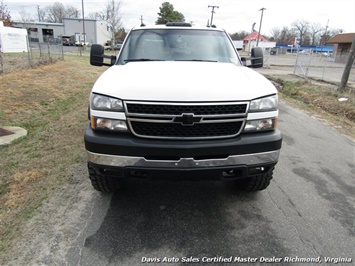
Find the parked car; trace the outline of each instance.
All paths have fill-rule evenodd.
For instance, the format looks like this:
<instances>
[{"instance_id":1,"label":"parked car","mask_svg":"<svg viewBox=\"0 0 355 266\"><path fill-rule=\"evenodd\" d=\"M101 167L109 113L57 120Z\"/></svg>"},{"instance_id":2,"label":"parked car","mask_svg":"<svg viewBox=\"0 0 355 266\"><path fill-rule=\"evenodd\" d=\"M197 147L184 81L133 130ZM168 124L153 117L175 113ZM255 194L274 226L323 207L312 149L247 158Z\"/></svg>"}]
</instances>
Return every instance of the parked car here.
<instances>
[{"instance_id":1,"label":"parked car","mask_svg":"<svg viewBox=\"0 0 355 266\"><path fill-rule=\"evenodd\" d=\"M271 48L270 53L270 55L276 55L277 53L277 48L275 47L273 48Z\"/></svg>"},{"instance_id":2,"label":"parked car","mask_svg":"<svg viewBox=\"0 0 355 266\"><path fill-rule=\"evenodd\" d=\"M118 43L116 44L112 47L113 46L109 46L104 49L109 50L120 50L122 46L122 43Z\"/></svg>"},{"instance_id":3,"label":"parked car","mask_svg":"<svg viewBox=\"0 0 355 266\"><path fill-rule=\"evenodd\" d=\"M63 45L65 46L69 46L70 42L70 39L68 38L63 38Z\"/></svg>"}]
</instances>

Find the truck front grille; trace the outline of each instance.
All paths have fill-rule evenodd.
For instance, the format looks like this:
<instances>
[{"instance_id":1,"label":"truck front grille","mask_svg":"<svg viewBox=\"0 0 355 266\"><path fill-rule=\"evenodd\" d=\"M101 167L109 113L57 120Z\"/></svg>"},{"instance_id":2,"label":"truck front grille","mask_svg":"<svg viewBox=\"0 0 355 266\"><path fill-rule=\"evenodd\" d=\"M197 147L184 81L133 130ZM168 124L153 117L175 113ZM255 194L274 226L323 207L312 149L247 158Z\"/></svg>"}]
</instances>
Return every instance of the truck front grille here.
<instances>
[{"instance_id":1,"label":"truck front grille","mask_svg":"<svg viewBox=\"0 0 355 266\"><path fill-rule=\"evenodd\" d=\"M243 122L218 123L214 123L196 124L192 126L184 126L180 124L172 123L158 123L138 122L132 121L131 125L135 133L141 136L157 137L162 138L168 137L173 138L195 138L216 137L220 137L233 136L237 135L241 128Z\"/></svg>"},{"instance_id":2,"label":"truck front grille","mask_svg":"<svg viewBox=\"0 0 355 266\"><path fill-rule=\"evenodd\" d=\"M203 104L199 105L189 105L155 104L140 104L128 103L127 106L128 113L143 114L168 115L179 115L185 113L192 113L196 115L215 115L238 114L242 114L246 113L247 105L246 103L242 104L234 104L212 105L207 105Z\"/></svg>"},{"instance_id":3,"label":"truck front grille","mask_svg":"<svg viewBox=\"0 0 355 266\"><path fill-rule=\"evenodd\" d=\"M237 136L242 131L246 118L248 107L248 102L218 103L171 103L149 102L130 102L125 102L126 115L128 123L133 134L137 136L145 138L166 139L211 139L231 137Z\"/></svg>"}]
</instances>

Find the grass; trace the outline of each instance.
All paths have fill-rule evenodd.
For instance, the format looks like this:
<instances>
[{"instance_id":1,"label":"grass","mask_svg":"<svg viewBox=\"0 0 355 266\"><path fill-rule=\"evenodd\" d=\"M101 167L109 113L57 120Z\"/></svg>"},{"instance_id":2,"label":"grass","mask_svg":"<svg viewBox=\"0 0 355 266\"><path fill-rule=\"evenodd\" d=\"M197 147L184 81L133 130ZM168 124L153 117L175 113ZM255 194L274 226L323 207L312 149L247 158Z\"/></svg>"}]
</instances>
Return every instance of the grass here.
<instances>
[{"instance_id":1,"label":"grass","mask_svg":"<svg viewBox=\"0 0 355 266\"><path fill-rule=\"evenodd\" d=\"M346 118L353 121L355 120L355 114L354 101L355 97L354 93L341 93L333 88L329 88L325 87L321 88L318 86L313 85L307 82L286 82L285 86L281 91L284 95L313 106L323 110L331 114ZM343 102L339 101L340 98L347 98L348 100Z\"/></svg>"},{"instance_id":2,"label":"grass","mask_svg":"<svg viewBox=\"0 0 355 266\"><path fill-rule=\"evenodd\" d=\"M10 244L20 233L22 224L33 215L45 199L49 197L51 193L70 178L66 173L70 166L81 161L85 156L83 144L83 135L87 120L87 109L89 93L95 80L105 69L90 66L88 57L72 57L68 56L62 61L32 69L20 70L8 73L0 76L1 91L0 98L0 126L19 126L25 128L28 132L28 137L17 140L9 146L0 148L0 250L5 251Z\"/></svg>"},{"instance_id":3,"label":"grass","mask_svg":"<svg viewBox=\"0 0 355 266\"><path fill-rule=\"evenodd\" d=\"M37 68L27 69L0 75L1 92L0 97L0 126L20 126L28 130L28 136L18 140L10 146L0 147L0 252L6 252L11 243L21 237L21 229L25 222L36 214L44 201L50 197L51 193L70 181L70 167L85 160L85 152L83 142L83 136L87 121L87 109L89 93L95 80L106 68L93 67L89 65L89 57L76 57L66 56L64 61L59 61L50 65L43 65ZM354 134L354 93L340 94L328 87L316 86L306 82L291 82L279 80L284 86L279 88L281 98L306 110L314 115L327 119L339 130ZM346 103L337 101L341 97L350 98Z\"/></svg>"},{"instance_id":4,"label":"grass","mask_svg":"<svg viewBox=\"0 0 355 266\"><path fill-rule=\"evenodd\" d=\"M280 79L274 80L281 84L278 88L280 94L280 98L291 104L295 105L327 124L331 126L343 134L355 140L355 91L350 91L341 93L336 90L336 87L328 84L320 85L316 85L304 80L296 81L287 81ZM342 98L346 98L346 101L338 101ZM274 78L270 77L268 78L272 79Z\"/></svg>"}]
</instances>

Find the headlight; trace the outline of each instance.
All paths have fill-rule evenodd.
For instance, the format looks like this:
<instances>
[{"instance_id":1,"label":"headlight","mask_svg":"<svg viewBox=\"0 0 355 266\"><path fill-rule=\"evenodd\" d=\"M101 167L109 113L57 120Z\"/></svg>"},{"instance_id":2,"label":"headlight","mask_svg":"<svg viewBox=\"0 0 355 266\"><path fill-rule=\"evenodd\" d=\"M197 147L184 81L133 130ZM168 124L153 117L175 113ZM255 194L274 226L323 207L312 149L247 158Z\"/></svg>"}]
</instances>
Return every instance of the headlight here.
<instances>
[{"instance_id":1,"label":"headlight","mask_svg":"<svg viewBox=\"0 0 355 266\"><path fill-rule=\"evenodd\" d=\"M250 101L250 112L271 111L277 110L278 106L278 96L276 95L272 95L274 96L270 96L263 98L258 99Z\"/></svg>"},{"instance_id":2,"label":"headlight","mask_svg":"<svg viewBox=\"0 0 355 266\"><path fill-rule=\"evenodd\" d=\"M118 99L96 94L92 94L91 99L91 105L92 109L96 110L115 111L123 111L123 103L122 101Z\"/></svg>"},{"instance_id":3,"label":"headlight","mask_svg":"<svg viewBox=\"0 0 355 266\"><path fill-rule=\"evenodd\" d=\"M124 131L122 132L128 131L128 129L126 121L120 120L110 119L104 118L100 118L92 117L92 119L91 124L93 129L111 130L114 131Z\"/></svg>"},{"instance_id":4,"label":"headlight","mask_svg":"<svg viewBox=\"0 0 355 266\"><path fill-rule=\"evenodd\" d=\"M267 119L263 119L257 120L247 121L245 126L244 128L244 132L255 132L269 130L273 130L276 128L277 124L277 118L269 118Z\"/></svg>"}]
</instances>

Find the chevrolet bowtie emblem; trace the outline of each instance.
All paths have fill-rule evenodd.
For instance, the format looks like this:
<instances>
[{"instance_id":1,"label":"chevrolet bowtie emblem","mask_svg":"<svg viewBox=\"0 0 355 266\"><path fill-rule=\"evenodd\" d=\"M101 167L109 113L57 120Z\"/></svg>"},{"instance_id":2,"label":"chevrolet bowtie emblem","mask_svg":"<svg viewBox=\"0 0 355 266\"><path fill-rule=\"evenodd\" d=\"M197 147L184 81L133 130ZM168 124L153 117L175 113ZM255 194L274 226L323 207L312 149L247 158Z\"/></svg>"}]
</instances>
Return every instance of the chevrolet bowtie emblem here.
<instances>
[{"instance_id":1,"label":"chevrolet bowtie emblem","mask_svg":"<svg viewBox=\"0 0 355 266\"><path fill-rule=\"evenodd\" d=\"M194 116L194 114L192 113L184 113L180 116L178 116L173 119L173 122L177 123L181 123L184 126L192 126L196 123L200 122L202 119L202 117Z\"/></svg>"}]
</instances>

